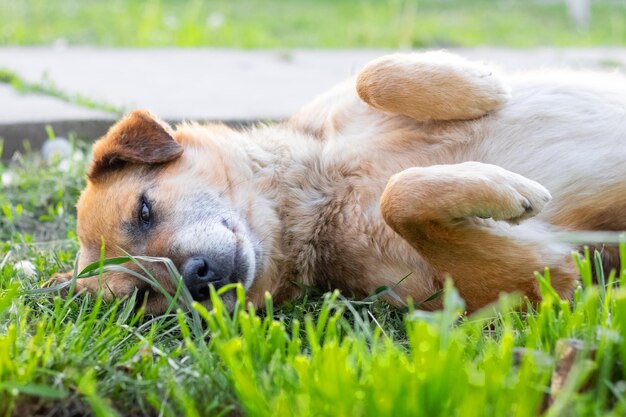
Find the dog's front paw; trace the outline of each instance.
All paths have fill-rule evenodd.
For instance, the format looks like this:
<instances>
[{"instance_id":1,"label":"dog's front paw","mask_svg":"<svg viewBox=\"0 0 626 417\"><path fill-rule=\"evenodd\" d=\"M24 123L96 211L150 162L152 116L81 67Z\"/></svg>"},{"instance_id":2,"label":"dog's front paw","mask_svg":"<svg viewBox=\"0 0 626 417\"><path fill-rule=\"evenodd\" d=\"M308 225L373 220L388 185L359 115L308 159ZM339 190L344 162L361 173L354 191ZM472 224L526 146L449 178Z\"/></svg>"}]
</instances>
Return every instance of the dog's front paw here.
<instances>
[{"instance_id":1,"label":"dog's front paw","mask_svg":"<svg viewBox=\"0 0 626 417\"><path fill-rule=\"evenodd\" d=\"M487 194L491 197L484 201L484 206L479 217L486 217L515 223L534 216L541 212L551 199L549 191L539 183L495 165L472 162L468 162L461 165L476 173L490 190Z\"/></svg>"},{"instance_id":2,"label":"dog's front paw","mask_svg":"<svg viewBox=\"0 0 626 417\"><path fill-rule=\"evenodd\" d=\"M69 288L73 275L73 271L71 270L64 273L56 273L42 285L42 287L47 288L58 290L60 295L65 296L67 295Z\"/></svg>"}]
</instances>

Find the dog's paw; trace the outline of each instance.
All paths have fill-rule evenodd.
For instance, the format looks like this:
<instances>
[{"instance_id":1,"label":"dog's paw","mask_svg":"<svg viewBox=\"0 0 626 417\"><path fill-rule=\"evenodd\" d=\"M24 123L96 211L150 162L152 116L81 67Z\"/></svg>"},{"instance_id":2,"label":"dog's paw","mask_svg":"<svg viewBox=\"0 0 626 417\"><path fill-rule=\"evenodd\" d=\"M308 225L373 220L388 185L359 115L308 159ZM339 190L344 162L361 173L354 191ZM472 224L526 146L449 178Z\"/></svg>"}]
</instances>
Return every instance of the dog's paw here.
<instances>
[{"instance_id":1,"label":"dog's paw","mask_svg":"<svg viewBox=\"0 0 626 417\"><path fill-rule=\"evenodd\" d=\"M482 63L472 62L470 67L469 63L467 67L457 73L458 78L468 86L465 92L467 100L467 110L468 116L479 117L487 113L502 107L511 97L510 89L494 71L492 68Z\"/></svg>"},{"instance_id":2,"label":"dog's paw","mask_svg":"<svg viewBox=\"0 0 626 417\"><path fill-rule=\"evenodd\" d=\"M42 287L46 288L50 288L59 291L60 296L66 296L68 292L69 286L71 284L71 280L73 276L73 271L69 271L64 273L56 273L51 276L47 281L43 283Z\"/></svg>"},{"instance_id":3,"label":"dog's paw","mask_svg":"<svg viewBox=\"0 0 626 417\"><path fill-rule=\"evenodd\" d=\"M356 88L360 98L374 108L384 111L406 115L417 120L465 120L480 117L502 106L510 97L509 89L491 67L484 64L470 61L455 55L439 51L423 53L387 55L370 62L357 76Z\"/></svg>"},{"instance_id":4,"label":"dog's paw","mask_svg":"<svg viewBox=\"0 0 626 417\"><path fill-rule=\"evenodd\" d=\"M534 216L541 212L551 199L549 191L539 183L495 165L472 162L467 162L461 165L470 170L486 186L485 195L490 196L482 202L478 217L491 218L515 223Z\"/></svg>"}]
</instances>

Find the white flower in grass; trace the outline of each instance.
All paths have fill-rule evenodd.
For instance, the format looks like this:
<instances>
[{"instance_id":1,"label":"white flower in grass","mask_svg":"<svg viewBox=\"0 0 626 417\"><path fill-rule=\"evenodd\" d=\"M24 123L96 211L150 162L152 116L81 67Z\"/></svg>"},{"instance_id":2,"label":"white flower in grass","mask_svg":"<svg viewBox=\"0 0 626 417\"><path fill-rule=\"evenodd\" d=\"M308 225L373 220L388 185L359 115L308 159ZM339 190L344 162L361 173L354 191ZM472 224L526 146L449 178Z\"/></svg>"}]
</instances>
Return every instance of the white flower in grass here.
<instances>
[{"instance_id":1,"label":"white flower in grass","mask_svg":"<svg viewBox=\"0 0 626 417\"><path fill-rule=\"evenodd\" d=\"M12 185L14 181L14 174L11 172L6 172L1 175L0 180L1 183L3 187L8 187Z\"/></svg>"},{"instance_id":2,"label":"white flower in grass","mask_svg":"<svg viewBox=\"0 0 626 417\"><path fill-rule=\"evenodd\" d=\"M23 260L18 262L13 265L13 270L19 273L21 273L29 277L33 277L36 276L37 272L35 265L31 262L27 260Z\"/></svg>"},{"instance_id":3,"label":"white flower in grass","mask_svg":"<svg viewBox=\"0 0 626 417\"><path fill-rule=\"evenodd\" d=\"M83 152L79 150L75 150L72 156L73 160L76 161L81 162L85 160L85 156Z\"/></svg>"},{"instance_id":4,"label":"white flower in grass","mask_svg":"<svg viewBox=\"0 0 626 417\"><path fill-rule=\"evenodd\" d=\"M46 141L42 147L41 151L43 159L49 164L52 164L57 161L63 161L69 158L72 154L72 147L70 143L67 139L61 137L57 137L52 140Z\"/></svg>"},{"instance_id":5,"label":"white flower in grass","mask_svg":"<svg viewBox=\"0 0 626 417\"><path fill-rule=\"evenodd\" d=\"M69 172L70 168L70 161L67 159L63 159L58 165L58 169L62 172Z\"/></svg>"}]
</instances>

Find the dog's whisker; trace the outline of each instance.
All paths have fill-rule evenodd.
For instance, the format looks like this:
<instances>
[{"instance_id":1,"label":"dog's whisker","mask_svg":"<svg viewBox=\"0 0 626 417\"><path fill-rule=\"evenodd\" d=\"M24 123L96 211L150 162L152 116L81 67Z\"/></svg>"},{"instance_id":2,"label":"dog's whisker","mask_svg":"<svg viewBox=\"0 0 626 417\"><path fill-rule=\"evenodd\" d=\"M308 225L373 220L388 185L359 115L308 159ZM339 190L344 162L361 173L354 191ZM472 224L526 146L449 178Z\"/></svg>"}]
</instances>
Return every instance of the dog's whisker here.
<instances>
[{"instance_id":1,"label":"dog's whisker","mask_svg":"<svg viewBox=\"0 0 626 417\"><path fill-rule=\"evenodd\" d=\"M242 180L238 182L232 182L225 188L221 191L219 193L219 197L222 198L227 192L231 191L235 187L245 183L254 179L252 176L251 178L247 178Z\"/></svg>"}]
</instances>

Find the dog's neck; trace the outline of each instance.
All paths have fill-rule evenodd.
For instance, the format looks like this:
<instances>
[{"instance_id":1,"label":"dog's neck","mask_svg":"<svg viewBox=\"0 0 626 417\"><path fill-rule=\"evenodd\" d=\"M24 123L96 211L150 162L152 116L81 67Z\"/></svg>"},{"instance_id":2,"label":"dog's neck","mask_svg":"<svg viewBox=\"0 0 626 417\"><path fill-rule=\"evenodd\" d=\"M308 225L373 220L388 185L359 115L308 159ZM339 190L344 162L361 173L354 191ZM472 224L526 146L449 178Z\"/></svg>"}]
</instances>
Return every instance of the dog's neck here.
<instances>
[{"instance_id":1,"label":"dog's neck","mask_svg":"<svg viewBox=\"0 0 626 417\"><path fill-rule=\"evenodd\" d=\"M249 141L246 145L253 169L258 197L271 207L264 219L256 220L259 224L250 225L256 231L263 247L262 270L250 292L252 298L259 298L267 290L278 300L293 296L304 286L320 286L330 279L328 271L339 251L334 242L341 241L332 237L336 234L337 216L341 216L346 206L354 202L350 189L342 179L350 173L325 168L324 149L324 139L292 128L286 124L260 128L249 132Z\"/></svg>"}]
</instances>

